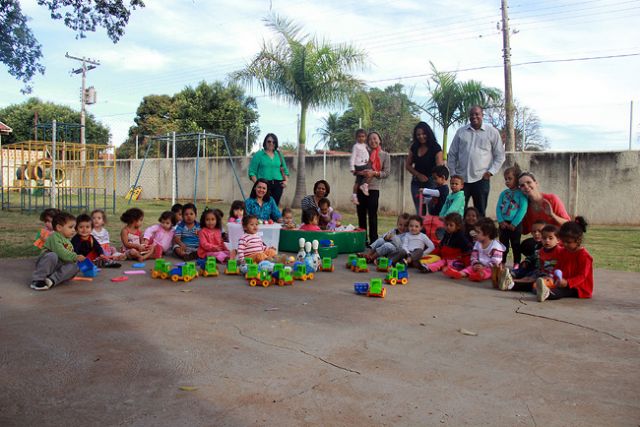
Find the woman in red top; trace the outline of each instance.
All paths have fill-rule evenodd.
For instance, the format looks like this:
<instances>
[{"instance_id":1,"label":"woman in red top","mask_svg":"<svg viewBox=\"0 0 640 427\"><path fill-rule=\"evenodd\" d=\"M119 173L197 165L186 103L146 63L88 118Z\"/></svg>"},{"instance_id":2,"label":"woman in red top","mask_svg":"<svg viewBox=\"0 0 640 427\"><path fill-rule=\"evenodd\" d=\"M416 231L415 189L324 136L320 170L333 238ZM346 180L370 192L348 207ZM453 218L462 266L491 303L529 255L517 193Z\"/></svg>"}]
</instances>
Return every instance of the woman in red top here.
<instances>
[{"instance_id":1,"label":"woman in red top","mask_svg":"<svg viewBox=\"0 0 640 427\"><path fill-rule=\"evenodd\" d=\"M556 268L563 274L557 276L554 284L549 287L546 278L541 278L536 282L538 301L552 300L569 297L580 298L590 298L593 293L593 259L586 249L582 247L583 235L586 231L587 223L583 217L578 216L574 221L565 222L560 228L559 236L564 248L559 255Z\"/></svg>"},{"instance_id":2,"label":"woman in red top","mask_svg":"<svg viewBox=\"0 0 640 427\"><path fill-rule=\"evenodd\" d=\"M563 203L557 195L542 193L539 189L538 183L534 175L529 172L524 172L519 175L518 181L520 189L529 200L528 208L525 216L522 222L523 229L522 234L526 234L530 233L532 225L538 220L542 220L547 224L559 226L570 220Z\"/></svg>"}]
</instances>

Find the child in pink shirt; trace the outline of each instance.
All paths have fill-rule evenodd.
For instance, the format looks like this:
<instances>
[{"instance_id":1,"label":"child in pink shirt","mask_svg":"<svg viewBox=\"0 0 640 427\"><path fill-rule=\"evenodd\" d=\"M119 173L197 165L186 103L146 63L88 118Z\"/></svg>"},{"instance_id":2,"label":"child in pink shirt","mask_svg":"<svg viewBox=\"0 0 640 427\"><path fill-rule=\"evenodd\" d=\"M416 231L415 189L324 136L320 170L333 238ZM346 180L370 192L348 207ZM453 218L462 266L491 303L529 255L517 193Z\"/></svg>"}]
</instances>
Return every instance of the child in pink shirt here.
<instances>
[{"instance_id":1,"label":"child in pink shirt","mask_svg":"<svg viewBox=\"0 0 640 427\"><path fill-rule=\"evenodd\" d=\"M198 234L199 240L199 246L197 252L198 258L206 258L210 256L215 257L218 262L226 262L229 258L229 252L223 240L222 233L222 219L219 212L214 209L205 209L200 218L201 229Z\"/></svg>"},{"instance_id":2,"label":"child in pink shirt","mask_svg":"<svg viewBox=\"0 0 640 427\"><path fill-rule=\"evenodd\" d=\"M173 238L175 233L174 228L176 221L175 213L171 211L164 211L158 219L159 223L151 226L146 229L143 236L143 243L150 246L155 244L153 258L160 258L171 250Z\"/></svg>"}]
</instances>

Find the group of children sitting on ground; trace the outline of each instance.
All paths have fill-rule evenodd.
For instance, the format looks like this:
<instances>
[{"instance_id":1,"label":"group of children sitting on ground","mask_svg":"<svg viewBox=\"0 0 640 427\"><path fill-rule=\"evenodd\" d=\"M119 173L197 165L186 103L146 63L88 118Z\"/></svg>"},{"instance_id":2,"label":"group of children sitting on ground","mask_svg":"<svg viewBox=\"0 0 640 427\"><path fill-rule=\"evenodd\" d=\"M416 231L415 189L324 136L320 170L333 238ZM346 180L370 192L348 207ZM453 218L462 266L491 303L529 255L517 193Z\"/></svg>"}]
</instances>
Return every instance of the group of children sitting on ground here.
<instances>
[{"instance_id":1,"label":"group of children sitting on ground","mask_svg":"<svg viewBox=\"0 0 640 427\"><path fill-rule=\"evenodd\" d=\"M424 273L441 271L453 279L467 278L474 281L492 280L500 290L535 291L539 301L567 297L590 298L593 291L593 275L592 258L581 243L588 223L581 216L558 227L538 221L532 225L531 237L521 242L520 225L527 208L526 198L517 187L518 166L506 169L504 173L507 188L500 196L497 207L498 227L491 218L480 218L478 210L473 207L464 208L463 178L454 175L450 181L451 193L446 187L448 169L438 166L433 173L439 195L428 202L429 213L442 217L445 226L437 246L423 231L424 220L421 216L403 213L398 217L396 227L372 243L366 251L358 255L374 263L378 257L387 257L394 264L402 262ZM130 208L119 217L124 224L120 234L121 248L112 247L106 226L106 213L98 209L78 216L48 208L40 215L45 227L34 244L44 250L37 262L31 285L33 289L44 290L73 277L79 271L76 263L87 258L102 267L120 267L119 260L129 259L142 261L172 253L185 261L213 257L224 263L232 257L243 263L246 257L258 262L275 257L277 249L266 245L258 233L258 217L244 214L244 202L233 201L229 215L229 223L241 222L244 233L238 241L237 250L230 252L227 245L228 239L222 228L224 213L218 209L205 209L197 222L197 209L194 204L176 205L161 214L158 223L141 232L145 213L139 208ZM314 231L340 222L323 198L319 210L303 210L303 224L299 229ZM296 228L291 209L285 208L283 212L283 228L288 229ZM510 271L505 265L510 246L513 250L513 267ZM426 255L437 255L440 259L423 261Z\"/></svg>"},{"instance_id":2,"label":"group of children sitting on ground","mask_svg":"<svg viewBox=\"0 0 640 427\"><path fill-rule=\"evenodd\" d=\"M398 217L396 227L371 244L368 250L358 255L372 262L381 257L387 257L392 263L403 262L424 273L442 271L446 276L456 279L467 278L474 281L492 280L494 285L502 290L535 291L539 301L568 297L591 298L593 290L593 261L591 256L581 244L588 225L582 216L558 226L538 221L533 224L530 238L521 241L521 224L527 211L527 199L518 187L518 177L521 172L517 165L504 170L506 188L500 195L496 209L498 226L491 218L481 218L477 209L473 207L464 208L463 178L455 175L450 180L450 192L446 185L448 170L443 166L434 167L433 176L437 192L427 191L426 205L430 215L441 218L445 229L440 231L439 242L436 246L424 233L425 219L404 213ZM506 268L507 257L510 247L513 251L513 269ZM428 254L439 256L429 260Z\"/></svg>"}]
</instances>

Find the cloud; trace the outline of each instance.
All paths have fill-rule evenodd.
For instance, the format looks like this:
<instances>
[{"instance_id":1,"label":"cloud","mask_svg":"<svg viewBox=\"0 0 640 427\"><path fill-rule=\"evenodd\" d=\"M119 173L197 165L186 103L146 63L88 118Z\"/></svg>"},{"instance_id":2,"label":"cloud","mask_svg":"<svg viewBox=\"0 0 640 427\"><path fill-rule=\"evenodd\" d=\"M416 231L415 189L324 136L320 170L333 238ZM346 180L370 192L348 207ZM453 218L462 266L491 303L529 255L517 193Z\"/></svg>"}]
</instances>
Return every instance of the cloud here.
<instances>
[{"instance_id":1,"label":"cloud","mask_svg":"<svg viewBox=\"0 0 640 427\"><path fill-rule=\"evenodd\" d=\"M111 67L116 71L124 72L135 71L157 72L168 69L172 62L171 57L156 50L134 45L129 45L125 46L119 46L116 48L101 50L96 52L96 56L100 58L102 64Z\"/></svg>"}]
</instances>

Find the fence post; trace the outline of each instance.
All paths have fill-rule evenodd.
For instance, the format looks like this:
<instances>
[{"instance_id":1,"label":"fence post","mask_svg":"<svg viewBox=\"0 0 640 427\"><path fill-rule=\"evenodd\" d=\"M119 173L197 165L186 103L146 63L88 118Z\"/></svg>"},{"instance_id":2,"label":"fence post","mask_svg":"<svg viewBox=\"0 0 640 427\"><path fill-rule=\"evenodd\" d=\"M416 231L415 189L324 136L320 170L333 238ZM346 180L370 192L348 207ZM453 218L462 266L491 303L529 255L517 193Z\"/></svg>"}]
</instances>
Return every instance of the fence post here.
<instances>
[{"instance_id":1,"label":"fence post","mask_svg":"<svg viewBox=\"0 0 640 427\"><path fill-rule=\"evenodd\" d=\"M50 180L51 184L50 199L51 207L53 208L57 207L57 199L56 174L56 143L57 125L57 121L54 119L52 122L52 155L51 178Z\"/></svg>"},{"instance_id":2,"label":"fence post","mask_svg":"<svg viewBox=\"0 0 640 427\"><path fill-rule=\"evenodd\" d=\"M172 168L172 205L176 204L177 182L177 177L176 154L176 147L175 130L172 134L173 151Z\"/></svg>"},{"instance_id":3,"label":"fence post","mask_svg":"<svg viewBox=\"0 0 640 427\"><path fill-rule=\"evenodd\" d=\"M201 133L198 133L197 138L197 149L195 165L194 178L194 190L193 203L196 204L197 198L198 179L199 163L200 154L201 140Z\"/></svg>"}]
</instances>

